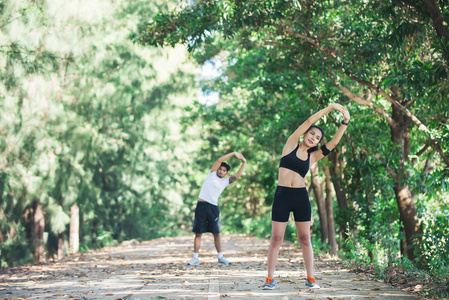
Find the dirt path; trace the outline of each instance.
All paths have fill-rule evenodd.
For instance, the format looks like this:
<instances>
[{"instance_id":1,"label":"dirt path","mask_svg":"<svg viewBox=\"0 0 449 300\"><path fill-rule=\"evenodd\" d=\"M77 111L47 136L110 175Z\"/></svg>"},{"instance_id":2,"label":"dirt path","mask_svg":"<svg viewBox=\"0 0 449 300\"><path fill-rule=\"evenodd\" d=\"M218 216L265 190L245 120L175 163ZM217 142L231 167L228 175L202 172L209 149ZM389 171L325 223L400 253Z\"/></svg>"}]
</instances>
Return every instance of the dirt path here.
<instances>
[{"instance_id":1,"label":"dirt path","mask_svg":"<svg viewBox=\"0 0 449 300\"><path fill-rule=\"evenodd\" d=\"M186 262L190 260L194 237L161 238L156 240L81 254L53 263L0 270L0 299L110 299L114 300L161 299L254 299L258 298L285 299L419 299L418 297L380 282L374 281L352 272L341 263L324 259L316 262L316 276L323 289L315 290L304 289L305 274L301 256L297 246L285 243L281 249L280 258L275 275L276 289L269 292L260 288L266 275L266 253L269 241L239 235L223 236L222 240L225 256L234 263L230 266L218 266L212 236L206 233L203 237L199 267L186 267Z\"/></svg>"}]
</instances>

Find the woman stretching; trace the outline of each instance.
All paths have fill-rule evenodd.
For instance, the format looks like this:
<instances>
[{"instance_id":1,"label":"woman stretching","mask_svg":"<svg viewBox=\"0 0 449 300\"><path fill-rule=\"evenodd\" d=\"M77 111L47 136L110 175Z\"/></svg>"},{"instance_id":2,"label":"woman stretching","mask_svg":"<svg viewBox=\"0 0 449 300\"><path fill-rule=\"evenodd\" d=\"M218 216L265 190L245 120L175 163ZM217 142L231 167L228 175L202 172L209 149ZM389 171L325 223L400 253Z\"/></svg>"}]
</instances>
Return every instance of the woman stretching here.
<instances>
[{"instance_id":1,"label":"woman stretching","mask_svg":"<svg viewBox=\"0 0 449 300\"><path fill-rule=\"evenodd\" d=\"M339 104L331 104L326 108L321 110L310 117L302 124L297 129L288 139L283 149L279 167L278 184L275 194L272 209L272 234L267 259L268 275L262 289L275 289L274 272L278 257L280 247L282 244L288 220L291 212L293 212L297 233L297 237L302 249L307 274L307 278L305 284L307 288L321 288L315 281L313 274L313 250L310 235L311 208L307 190L305 186L304 179L308 171L310 166L329 154L336 146L339 142L347 127L350 116L348 110ZM326 114L335 109L343 114L344 120L332 140L318 150L318 146L323 138L324 133L323 129L313 124ZM303 138L299 144L299 140L302 135Z\"/></svg>"}]
</instances>

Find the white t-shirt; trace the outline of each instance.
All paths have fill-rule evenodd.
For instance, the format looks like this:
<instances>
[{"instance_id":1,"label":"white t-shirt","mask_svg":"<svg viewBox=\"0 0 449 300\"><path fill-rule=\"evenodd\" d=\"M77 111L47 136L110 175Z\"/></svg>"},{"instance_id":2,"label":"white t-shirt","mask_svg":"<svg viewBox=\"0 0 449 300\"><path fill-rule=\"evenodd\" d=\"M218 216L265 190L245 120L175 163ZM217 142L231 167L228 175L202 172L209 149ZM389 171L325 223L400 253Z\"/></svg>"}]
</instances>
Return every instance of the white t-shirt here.
<instances>
[{"instance_id":1,"label":"white t-shirt","mask_svg":"<svg viewBox=\"0 0 449 300\"><path fill-rule=\"evenodd\" d=\"M221 194L226 187L230 185L229 177L222 178L218 177L217 172L209 172L209 173L203 183L200 191L199 198L208 202L214 205L218 206L218 199Z\"/></svg>"}]
</instances>

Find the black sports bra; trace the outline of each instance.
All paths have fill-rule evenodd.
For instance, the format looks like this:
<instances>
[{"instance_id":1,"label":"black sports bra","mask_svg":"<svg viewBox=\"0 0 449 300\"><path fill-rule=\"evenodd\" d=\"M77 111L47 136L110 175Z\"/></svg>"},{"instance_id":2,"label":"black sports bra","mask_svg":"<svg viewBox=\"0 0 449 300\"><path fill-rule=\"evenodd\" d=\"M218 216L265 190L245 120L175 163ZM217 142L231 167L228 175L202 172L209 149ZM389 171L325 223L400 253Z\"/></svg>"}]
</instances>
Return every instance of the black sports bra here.
<instances>
[{"instance_id":1,"label":"black sports bra","mask_svg":"<svg viewBox=\"0 0 449 300\"><path fill-rule=\"evenodd\" d=\"M306 160L302 160L297 157L296 153L299 147L299 143L296 148L290 153L286 155L281 158L279 167L282 167L293 171L297 173L303 177L304 178L307 173L309 169L310 152L308 152L308 156Z\"/></svg>"},{"instance_id":2,"label":"black sports bra","mask_svg":"<svg viewBox=\"0 0 449 300\"><path fill-rule=\"evenodd\" d=\"M296 148L290 153L286 155L281 158L279 167L282 167L293 171L297 173L302 177L304 178L306 175L309 169L310 165L310 153L315 151L319 149L316 148L308 151L308 156L306 160L302 160L297 157L296 153L299 147L299 143ZM324 156L327 156L330 152L332 152L327 149L326 145L324 145L320 148Z\"/></svg>"}]
</instances>

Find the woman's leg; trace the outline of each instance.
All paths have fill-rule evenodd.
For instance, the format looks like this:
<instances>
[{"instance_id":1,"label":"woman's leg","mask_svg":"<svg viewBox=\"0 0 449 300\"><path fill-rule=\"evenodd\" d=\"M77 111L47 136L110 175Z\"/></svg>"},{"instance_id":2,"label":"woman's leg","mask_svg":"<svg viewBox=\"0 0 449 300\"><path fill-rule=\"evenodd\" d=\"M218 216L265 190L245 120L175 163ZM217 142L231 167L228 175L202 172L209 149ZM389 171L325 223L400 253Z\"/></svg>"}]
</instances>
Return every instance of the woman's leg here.
<instances>
[{"instance_id":1,"label":"woman's leg","mask_svg":"<svg viewBox=\"0 0 449 300\"><path fill-rule=\"evenodd\" d=\"M288 222L280 222L272 221L272 234L270 244L268 251L267 261L268 271L268 277L273 279L274 272L278 257L280 246L282 245L286 227Z\"/></svg>"},{"instance_id":2,"label":"woman's leg","mask_svg":"<svg viewBox=\"0 0 449 300\"><path fill-rule=\"evenodd\" d=\"M295 222L297 231L297 237L302 249L304 262L305 264L307 275L313 277L313 251L310 234L310 227L311 221L306 221L308 222Z\"/></svg>"}]
</instances>

